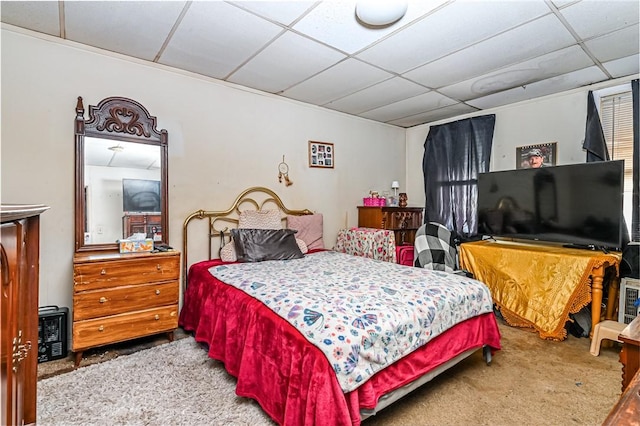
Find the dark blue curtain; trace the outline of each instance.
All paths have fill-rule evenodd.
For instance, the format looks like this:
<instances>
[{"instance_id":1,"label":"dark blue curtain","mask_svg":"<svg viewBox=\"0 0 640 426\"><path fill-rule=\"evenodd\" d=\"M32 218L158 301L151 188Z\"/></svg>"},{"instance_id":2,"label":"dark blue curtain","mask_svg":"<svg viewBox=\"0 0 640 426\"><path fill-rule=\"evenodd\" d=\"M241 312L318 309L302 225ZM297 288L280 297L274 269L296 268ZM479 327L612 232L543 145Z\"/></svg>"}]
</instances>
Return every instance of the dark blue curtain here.
<instances>
[{"instance_id":1,"label":"dark blue curtain","mask_svg":"<svg viewBox=\"0 0 640 426\"><path fill-rule=\"evenodd\" d=\"M479 173L488 172L495 122L495 115L487 115L457 121L431 127L424 145L425 149L423 160L424 181L426 201L425 212L425 222L438 222L456 233L464 239L477 235L477 179Z\"/></svg>"},{"instance_id":2,"label":"dark blue curtain","mask_svg":"<svg viewBox=\"0 0 640 426\"><path fill-rule=\"evenodd\" d=\"M601 124L600 117L595 104L593 92L589 90L588 94L587 115L584 144L583 142L583 147L587 152L587 162L602 161L609 161L610 159L603 130Z\"/></svg>"},{"instance_id":3,"label":"dark blue curtain","mask_svg":"<svg viewBox=\"0 0 640 426\"><path fill-rule=\"evenodd\" d=\"M640 241L640 163L639 122L640 118L639 95L639 80L637 79L632 81L633 116L633 178L632 207L632 228L631 237L632 241Z\"/></svg>"}]
</instances>

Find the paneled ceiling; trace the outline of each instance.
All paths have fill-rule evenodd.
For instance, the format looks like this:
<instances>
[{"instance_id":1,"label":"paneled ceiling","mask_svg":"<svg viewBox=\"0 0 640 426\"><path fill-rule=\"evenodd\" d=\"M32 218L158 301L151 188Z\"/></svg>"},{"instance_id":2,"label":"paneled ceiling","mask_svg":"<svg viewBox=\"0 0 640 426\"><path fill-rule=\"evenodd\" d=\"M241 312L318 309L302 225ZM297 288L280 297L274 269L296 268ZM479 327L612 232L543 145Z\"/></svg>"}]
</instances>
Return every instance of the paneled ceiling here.
<instances>
[{"instance_id":1,"label":"paneled ceiling","mask_svg":"<svg viewBox=\"0 0 640 426\"><path fill-rule=\"evenodd\" d=\"M639 0L541 0L473 1L410 0L405 16L393 25L380 29L363 26L355 16L355 1L18 1L1 1L1 22L106 50L157 63L350 114L403 127L408 127L559 92L640 72Z\"/></svg>"}]
</instances>

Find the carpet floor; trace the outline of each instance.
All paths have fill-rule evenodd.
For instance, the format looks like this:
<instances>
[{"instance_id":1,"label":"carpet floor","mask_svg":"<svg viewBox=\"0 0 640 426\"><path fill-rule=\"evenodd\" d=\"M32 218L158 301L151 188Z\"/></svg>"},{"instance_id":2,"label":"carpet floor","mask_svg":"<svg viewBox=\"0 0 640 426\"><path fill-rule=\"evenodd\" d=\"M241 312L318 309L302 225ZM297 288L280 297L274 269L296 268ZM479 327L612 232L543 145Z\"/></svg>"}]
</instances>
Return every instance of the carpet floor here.
<instances>
[{"instance_id":1,"label":"carpet floor","mask_svg":"<svg viewBox=\"0 0 640 426\"><path fill-rule=\"evenodd\" d=\"M594 357L589 352L590 339L570 337L562 342L544 341L535 334L500 323L503 349L494 355L491 366L487 366L478 352L431 382L364 422L363 426L384 425L545 425L601 425L621 394L621 367L618 360L620 347L617 343L601 349L600 356ZM220 362L208 359L206 351L188 335L178 340L82 367L63 374L49 374L38 381L37 420L40 425L274 425L255 401L234 395L235 379L227 374Z\"/></svg>"}]
</instances>

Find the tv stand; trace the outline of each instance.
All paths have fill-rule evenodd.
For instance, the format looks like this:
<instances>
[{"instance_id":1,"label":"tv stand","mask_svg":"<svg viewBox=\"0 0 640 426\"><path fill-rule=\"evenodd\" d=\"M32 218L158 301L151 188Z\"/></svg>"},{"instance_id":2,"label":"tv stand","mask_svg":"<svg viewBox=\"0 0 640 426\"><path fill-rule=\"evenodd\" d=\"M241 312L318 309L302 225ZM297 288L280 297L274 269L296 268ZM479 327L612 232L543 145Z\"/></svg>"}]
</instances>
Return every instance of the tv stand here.
<instances>
[{"instance_id":1,"label":"tv stand","mask_svg":"<svg viewBox=\"0 0 640 426\"><path fill-rule=\"evenodd\" d=\"M461 267L473 273L474 277L483 282L490 288L493 299L508 324L515 326L535 329L543 339L562 340L566 337L565 323L569 320L569 314L578 312L582 307L591 303L592 322L591 333L602 317L603 283L606 268L617 267L621 259L621 252L603 253L596 250L581 250L553 245L532 244L512 242L507 243L485 240L460 244L459 257ZM609 294L605 318L612 319L617 295L617 278L609 287Z\"/></svg>"}]
</instances>

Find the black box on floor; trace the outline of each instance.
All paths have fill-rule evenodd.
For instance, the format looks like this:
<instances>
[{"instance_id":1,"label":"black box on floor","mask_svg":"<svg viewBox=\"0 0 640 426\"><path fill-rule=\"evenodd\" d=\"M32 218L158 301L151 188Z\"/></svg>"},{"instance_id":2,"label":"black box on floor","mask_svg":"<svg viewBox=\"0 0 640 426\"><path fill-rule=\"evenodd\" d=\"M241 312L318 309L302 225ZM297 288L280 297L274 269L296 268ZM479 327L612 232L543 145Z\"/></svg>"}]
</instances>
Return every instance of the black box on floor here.
<instances>
[{"instance_id":1,"label":"black box on floor","mask_svg":"<svg viewBox=\"0 0 640 426\"><path fill-rule=\"evenodd\" d=\"M69 310L65 307L61 308L57 306L46 306L39 308L38 339L38 363L64 358L67 356L67 336L68 318Z\"/></svg>"}]
</instances>

